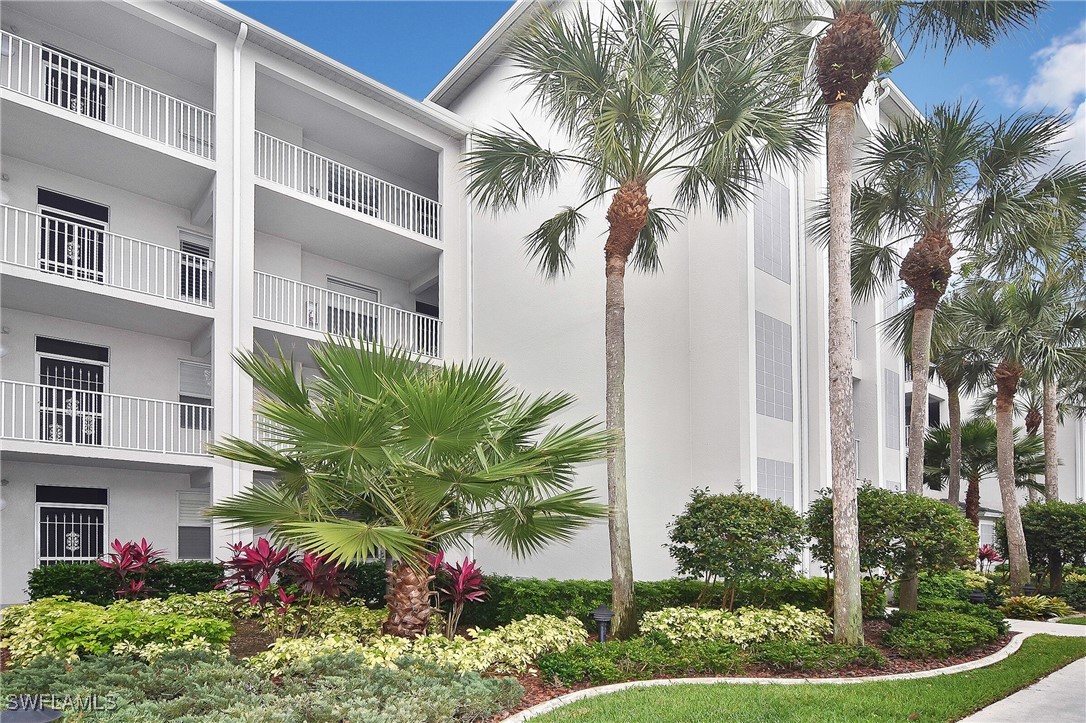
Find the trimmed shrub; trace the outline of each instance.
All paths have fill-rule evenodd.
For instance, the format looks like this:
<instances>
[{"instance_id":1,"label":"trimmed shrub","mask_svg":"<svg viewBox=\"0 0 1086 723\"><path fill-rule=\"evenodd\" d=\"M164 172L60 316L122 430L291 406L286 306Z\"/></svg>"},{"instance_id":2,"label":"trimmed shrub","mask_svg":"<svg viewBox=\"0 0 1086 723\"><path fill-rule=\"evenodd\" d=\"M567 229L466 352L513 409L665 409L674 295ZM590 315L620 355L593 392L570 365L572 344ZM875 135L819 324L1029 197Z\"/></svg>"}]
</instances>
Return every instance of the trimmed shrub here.
<instances>
[{"instance_id":1,"label":"trimmed shrub","mask_svg":"<svg viewBox=\"0 0 1086 723\"><path fill-rule=\"evenodd\" d=\"M1001 634L1007 632L1009 627L1001 611L983 604L974 604L955 599L933 598L921 597L918 601L918 609L922 611L941 612L951 612L965 614L985 621L995 626Z\"/></svg>"},{"instance_id":2,"label":"trimmed shrub","mask_svg":"<svg viewBox=\"0 0 1086 723\"><path fill-rule=\"evenodd\" d=\"M790 641L765 642L751 650L750 659L754 662L761 663L774 670L781 671L820 671L845 669L854 666L873 668L883 667L886 663L886 659L876 648L861 646Z\"/></svg>"},{"instance_id":3,"label":"trimmed shrub","mask_svg":"<svg viewBox=\"0 0 1086 723\"><path fill-rule=\"evenodd\" d=\"M35 568L29 573L27 592L31 601L50 597L63 596L75 601L92 603L98 605L107 605L116 600L116 579L111 571L95 563L62 563ZM222 578L223 570L220 563L200 561L158 562L157 568L146 572L146 585L153 589L153 595L163 598L174 594L193 594L212 591Z\"/></svg>"},{"instance_id":4,"label":"trimmed shrub","mask_svg":"<svg viewBox=\"0 0 1086 723\"><path fill-rule=\"evenodd\" d=\"M970 570L953 570L941 573L932 573L922 572L918 574L918 597L953 599L968 601L970 593L976 590L987 590L992 583L988 578L977 572Z\"/></svg>"},{"instance_id":5,"label":"trimmed shrub","mask_svg":"<svg viewBox=\"0 0 1086 723\"><path fill-rule=\"evenodd\" d=\"M743 657L739 647L733 644L716 641L686 642L674 646L661 638L641 637L628 640L572 647L564 652L543 655L538 662L538 669L544 678L556 680L567 685L582 682L601 684L653 678L661 676L678 677L709 674L731 675L742 671Z\"/></svg>"},{"instance_id":6,"label":"trimmed shrub","mask_svg":"<svg viewBox=\"0 0 1086 723\"><path fill-rule=\"evenodd\" d=\"M97 698L100 707L80 713L80 720L96 723L165 723L169 721L261 723L304 720L325 723L344 720L389 723L441 723L485 721L520 702L524 691L515 680L453 671L420 661L401 660L398 668L372 668L358 656L336 655L292 663L275 681L240 662L207 654L174 652L161 656L154 664L112 656L90 657L70 663L57 658L41 658L24 667L4 674L4 690L9 695L49 694L60 697Z\"/></svg>"},{"instance_id":7,"label":"trimmed shrub","mask_svg":"<svg viewBox=\"0 0 1086 723\"><path fill-rule=\"evenodd\" d=\"M905 658L944 658L952 654L964 652L976 647L993 642L1000 636L998 627L976 617L962 613L927 611L905 612L899 611L890 616L891 628L884 637L885 644L896 649Z\"/></svg>"},{"instance_id":8,"label":"trimmed shrub","mask_svg":"<svg viewBox=\"0 0 1086 723\"><path fill-rule=\"evenodd\" d=\"M73 659L85 655L100 655L113 652L140 655L140 647L152 645L150 657L156 656L169 647L212 651L224 649L233 634L232 624L223 620L172 613L147 612L132 604L121 603L106 608L89 603L70 601L61 596L5 608L0 615L0 632L13 663L24 664L37 657L53 655Z\"/></svg>"},{"instance_id":9,"label":"trimmed shrub","mask_svg":"<svg viewBox=\"0 0 1086 723\"><path fill-rule=\"evenodd\" d=\"M1008 598L1000 609L1007 618L1030 620L1044 620L1055 617L1062 617L1070 615L1075 611L1060 598L1041 595L1035 596L1019 596Z\"/></svg>"},{"instance_id":10,"label":"trimmed shrub","mask_svg":"<svg viewBox=\"0 0 1086 723\"><path fill-rule=\"evenodd\" d=\"M387 635L378 636L364 642L347 635L328 634L318 638L280 638L268 650L249 659L250 664L262 671L280 674L296 661L308 661L333 653L352 654L372 666L396 666L400 658L409 657L416 658L461 671L520 672L527 669L541 655L565 650L572 646L585 644L587 637L581 622L573 618L560 619L548 616L529 616L522 620L493 630L470 630L467 637L457 637L451 640L440 634L430 634L413 640Z\"/></svg>"},{"instance_id":11,"label":"trimmed shrub","mask_svg":"<svg viewBox=\"0 0 1086 723\"><path fill-rule=\"evenodd\" d=\"M1077 611L1086 611L1086 575L1079 575L1073 574L1066 577L1060 592L1060 597L1069 605Z\"/></svg>"},{"instance_id":12,"label":"trimmed shrub","mask_svg":"<svg viewBox=\"0 0 1086 723\"><path fill-rule=\"evenodd\" d=\"M779 609L741 608L734 612L694 608L673 608L647 613L641 618L640 629L644 634L659 633L673 644L706 640L732 643L744 647L772 640L819 642L832 631L832 622L823 611L802 611L790 605Z\"/></svg>"},{"instance_id":13,"label":"trimmed shrub","mask_svg":"<svg viewBox=\"0 0 1086 723\"><path fill-rule=\"evenodd\" d=\"M493 575L484 577L488 598L481 603L466 607L461 623L471 627L488 628L504 625L530 614L578 617L590 631L596 629L589 613L602 604L609 604L611 599L610 581L594 580L567 580L523 578ZM774 608L789 605L806 610L828 609L833 597L833 583L831 579L794 577L777 580L762 580L739 586L735 594L735 605L741 607L752 606ZM635 592L638 609L643 613L675 607L701 606L707 608L721 608L724 588L714 585L706 595L704 585L698 580L672 578L667 580L635 582ZM885 613L885 597L874 583L864 579L862 586L864 613L868 618L882 618Z\"/></svg>"}]
</instances>

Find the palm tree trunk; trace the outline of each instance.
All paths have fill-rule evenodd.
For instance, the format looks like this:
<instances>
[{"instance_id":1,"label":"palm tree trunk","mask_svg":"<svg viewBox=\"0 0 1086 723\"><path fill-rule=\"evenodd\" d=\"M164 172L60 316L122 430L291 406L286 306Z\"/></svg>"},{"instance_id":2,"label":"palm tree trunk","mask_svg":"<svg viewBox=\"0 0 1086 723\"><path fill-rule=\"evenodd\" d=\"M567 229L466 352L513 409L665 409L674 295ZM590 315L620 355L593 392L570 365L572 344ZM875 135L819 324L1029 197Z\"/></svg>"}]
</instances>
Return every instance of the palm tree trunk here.
<instances>
[{"instance_id":1,"label":"palm tree trunk","mask_svg":"<svg viewBox=\"0 0 1086 723\"><path fill-rule=\"evenodd\" d=\"M949 474L948 487L948 503L957 508L960 496L961 474L961 405L959 385L958 379L947 379L950 444Z\"/></svg>"},{"instance_id":2,"label":"palm tree trunk","mask_svg":"<svg viewBox=\"0 0 1086 723\"><path fill-rule=\"evenodd\" d=\"M842 102L830 106L828 125L827 154L830 225L828 271L829 317L828 321L831 469L833 501L834 545L834 640L838 643L858 645L863 643L862 602L861 598L856 475L856 461L854 456L852 352L851 241L851 156L855 119L854 103Z\"/></svg>"},{"instance_id":3,"label":"palm tree trunk","mask_svg":"<svg viewBox=\"0 0 1086 723\"><path fill-rule=\"evenodd\" d=\"M967 488L965 502L965 514L975 528L979 528L979 511L980 489L980 478L972 476L967 480Z\"/></svg>"},{"instance_id":4,"label":"palm tree trunk","mask_svg":"<svg viewBox=\"0 0 1086 723\"><path fill-rule=\"evenodd\" d=\"M616 638L631 637L637 629L627 487L625 416L624 276L628 257L647 221L649 200L645 183L636 179L622 184L615 194L607 213L610 228L605 250L606 289L605 294L606 422L614 437L607 465L608 497L610 508L608 531L611 551L613 632Z\"/></svg>"},{"instance_id":5,"label":"palm tree trunk","mask_svg":"<svg viewBox=\"0 0 1086 723\"><path fill-rule=\"evenodd\" d=\"M1056 386L1053 380L1045 380L1043 386L1043 427L1045 462L1045 501L1059 501L1059 491L1058 468L1059 464L1057 436L1058 418L1056 394Z\"/></svg>"},{"instance_id":6,"label":"palm tree trunk","mask_svg":"<svg viewBox=\"0 0 1086 723\"><path fill-rule=\"evenodd\" d=\"M434 578L426 570L424 561L416 560L413 566L410 561L401 560L387 573L389 582L390 591L386 596L388 607L388 616L382 626L382 633L412 639L426 634L432 611L429 584Z\"/></svg>"},{"instance_id":7,"label":"palm tree trunk","mask_svg":"<svg viewBox=\"0 0 1086 723\"><path fill-rule=\"evenodd\" d=\"M930 346L934 317L934 306L930 307L915 305L914 310L911 346L912 386L906 492L913 494L923 494L924 456L924 443L927 431L928 411L928 372L930 365Z\"/></svg>"},{"instance_id":8,"label":"palm tree trunk","mask_svg":"<svg viewBox=\"0 0 1086 723\"><path fill-rule=\"evenodd\" d=\"M995 370L997 390L996 404L997 450L998 476L1008 543L1009 583L1012 593L1017 595L1022 593L1024 585L1029 582L1030 574L1025 537L1015 487L1013 421L1013 406L1018 384L1023 370L1021 366L1010 363L1005 360Z\"/></svg>"}]
</instances>

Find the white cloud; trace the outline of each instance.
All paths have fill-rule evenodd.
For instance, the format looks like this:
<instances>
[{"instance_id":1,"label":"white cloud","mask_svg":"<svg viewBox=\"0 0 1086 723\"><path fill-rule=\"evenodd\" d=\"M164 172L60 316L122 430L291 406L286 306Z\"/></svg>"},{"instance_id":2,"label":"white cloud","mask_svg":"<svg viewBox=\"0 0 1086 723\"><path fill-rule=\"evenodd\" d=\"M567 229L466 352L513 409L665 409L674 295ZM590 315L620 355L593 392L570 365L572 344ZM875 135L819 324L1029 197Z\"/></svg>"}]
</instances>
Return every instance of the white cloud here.
<instances>
[{"instance_id":1,"label":"white cloud","mask_svg":"<svg viewBox=\"0 0 1086 723\"><path fill-rule=\"evenodd\" d=\"M1024 93L1023 102L1030 107L1051 107L1057 109L1070 109L1078 98L1086 93L1086 20L1078 28L1068 34L1054 38L1049 45L1032 56L1036 69Z\"/></svg>"},{"instance_id":2,"label":"white cloud","mask_svg":"<svg viewBox=\"0 0 1086 723\"><path fill-rule=\"evenodd\" d=\"M1005 75L1000 75L987 78L984 82L997 93L1005 105L1016 106L1020 104L1022 90L1020 85L1014 83Z\"/></svg>"}]
</instances>

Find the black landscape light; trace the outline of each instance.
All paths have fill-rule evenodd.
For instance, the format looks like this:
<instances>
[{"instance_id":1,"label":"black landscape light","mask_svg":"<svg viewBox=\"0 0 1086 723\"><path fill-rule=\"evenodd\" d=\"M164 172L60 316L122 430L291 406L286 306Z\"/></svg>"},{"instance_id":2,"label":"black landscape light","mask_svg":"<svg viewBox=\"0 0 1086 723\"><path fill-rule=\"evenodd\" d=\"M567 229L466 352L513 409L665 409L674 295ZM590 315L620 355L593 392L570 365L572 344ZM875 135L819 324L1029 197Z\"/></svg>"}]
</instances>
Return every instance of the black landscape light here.
<instances>
[{"instance_id":1,"label":"black landscape light","mask_svg":"<svg viewBox=\"0 0 1086 723\"><path fill-rule=\"evenodd\" d=\"M597 623L599 640L601 643L606 641L607 634L610 622L614 616L613 611L607 605L603 604L591 613L592 617Z\"/></svg>"}]
</instances>

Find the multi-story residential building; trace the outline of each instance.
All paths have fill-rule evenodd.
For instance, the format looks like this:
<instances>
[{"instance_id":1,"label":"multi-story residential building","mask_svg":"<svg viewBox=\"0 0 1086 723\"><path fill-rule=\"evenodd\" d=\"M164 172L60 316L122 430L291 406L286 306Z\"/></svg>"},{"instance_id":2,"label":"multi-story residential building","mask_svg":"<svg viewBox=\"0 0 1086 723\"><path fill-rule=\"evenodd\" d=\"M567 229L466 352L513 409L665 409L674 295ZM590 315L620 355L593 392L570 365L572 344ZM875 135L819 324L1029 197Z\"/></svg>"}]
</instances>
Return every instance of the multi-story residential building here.
<instances>
[{"instance_id":1,"label":"multi-story residential building","mask_svg":"<svg viewBox=\"0 0 1086 723\"><path fill-rule=\"evenodd\" d=\"M2 401L2 603L19 601L30 568L60 560L93 560L114 539L149 538L173 559L210 559L233 535L199 515L204 506L250 483L254 472L207 455L205 446L213 437L253 435L252 388L230 359L234 349L283 346L304 375L312 364L306 343L332 333L376 344L400 344L436 360L465 356L464 199L458 164L466 128L452 113L413 101L215 2L67 3L17 2L4 3L0 65L2 116Z\"/></svg>"},{"instance_id":2,"label":"multi-story residential building","mask_svg":"<svg viewBox=\"0 0 1086 723\"><path fill-rule=\"evenodd\" d=\"M523 256L521 238L574 192L570 190L500 218L470 210L459 162L471 126L491 126L515 114L541 139L555 133L510 84L502 46L535 5L518 2L423 103L415 102L212 0L145 3L11 1L4 4L0 61L2 183L0 429L2 448L0 604L21 601L29 569L58 560L94 560L111 540L147 537L174 559L212 559L237 535L199 514L209 502L227 497L263 474L207 455L206 444L217 437L254 435L253 388L230 358L235 349L285 349L303 377L314 374L307 344L328 334L408 348L436 362L486 356L507 363L512 380L533 392L563 388L579 395L576 417L603 416L603 274L594 238L603 228L603 206L594 209L569 278L544 283ZM660 275L628 279L627 374L630 501L636 571L641 579L669 576L665 527L696 485L727 492L737 485L803 509L829 482L825 252L806 237L806 222L824 186L824 157L801 169L769 178L747 210L726 222L695 215L670 236ZM858 477L895 490L903 485L908 393L904 364L876 327L897 308L896 292L855 307L855 410ZM608 575L606 527L602 523L522 564L479 540L475 552L488 570L537 575L601 577ZM893 119L918 112L892 84L885 84L862 106L857 140ZM1084 434L1080 423L1060 432L1074 463L1062 476L1069 498L1082 496ZM605 495L604 464L585 465L581 480ZM998 508L998 498L987 492L983 504Z\"/></svg>"},{"instance_id":3,"label":"multi-story residential building","mask_svg":"<svg viewBox=\"0 0 1086 723\"><path fill-rule=\"evenodd\" d=\"M829 458L826 323L826 252L806 236L807 221L824 193L825 158L821 154L796 172L770 175L744 212L722 223L712 216L693 215L672 234L661 255L662 271L655 276L626 276L626 422L629 501L635 575L645 579L669 576L674 568L665 548L667 524L682 510L692 487L705 486L722 493L739 488L785 501L800 511L829 485ZM501 215L471 212L469 311L472 353L506 361L515 380L534 391L561 387L578 395L582 404L573 414L602 416L604 393L603 296L604 278L599 245L606 232L603 203L585 210L588 221L572 254L574 272L558 281L545 282L525 257L521 240L562 206L579 204L577 180L542 199ZM881 322L899 310L899 290L893 285L868 302L854 303L854 423L858 478L892 490L904 489L908 411L911 395L901 355L880 331ZM534 2L516 4L428 96L428 100L451 110L476 127L491 127L515 117L537 139L561 149L563 140L511 78L514 72L502 52L509 37L530 18ZM580 535L571 546L550 548L528 560L516 561L481 541L475 551L488 568L519 575L608 577L607 530L602 524ZM920 113L891 81L873 86L858 112L856 148L877 129ZM1081 459L1086 442L1081 421L1061 430L1061 448ZM1083 466L1066 465L1062 483L1066 500L1082 496ZM603 463L584 468L581 479L606 496ZM986 483L983 505L999 509L998 489ZM648 191L665 206L671 189L659 184ZM945 389L934 389L933 411L945 406Z\"/></svg>"}]
</instances>

